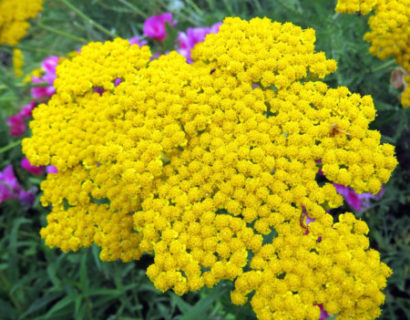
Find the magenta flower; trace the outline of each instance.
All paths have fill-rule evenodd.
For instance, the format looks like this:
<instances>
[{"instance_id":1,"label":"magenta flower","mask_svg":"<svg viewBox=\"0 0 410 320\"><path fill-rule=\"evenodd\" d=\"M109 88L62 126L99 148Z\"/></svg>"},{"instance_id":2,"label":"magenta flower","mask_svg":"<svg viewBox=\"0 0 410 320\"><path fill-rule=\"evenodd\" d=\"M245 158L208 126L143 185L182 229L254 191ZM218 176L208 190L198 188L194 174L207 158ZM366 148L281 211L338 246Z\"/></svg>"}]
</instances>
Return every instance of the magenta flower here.
<instances>
[{"instance_id":1,"label":"magenta flower","mask_svg":"<svg viewBox=\"0 0 410 320\"><path fill-rule=\"evenodd\" d=\"M327 311L325 311L322 304L317 305L319 306L321 312L319 320L325 320L330 317L330 316Z\"/></svg>"},{"instance_id":2,"label":"magenta flower","mask_svg":"<svg viewBox=\"0 0 410 320\"><path fill-rule=\"evenodd\" d=\"M144 23L143 28L143 32L145 36L153 38L159 41L163 41L166 37L167 36L165 23L167 22L170 26L174 26L177 22L172 20L172 14L170 13L164 13L162 14L157 16L153 16L147 19Z\"/></svg>"},{"instance_id":3,"label":"magenta flower","mask_svg":"<svg viewBox=\"0 0 410 320\"><path fill-rule=\"evenodd\" d=\"M349 205L351 207L356 211L360 212L370 207L370 200L380 200L384 193L383 187L380 192L376 195L369 193L365 193L359 194L349 187L334 183L334 187L335 186L338 193L341 194Z\"/></svg>"},{"instance_id":4,"label":"magenta flower","mask_svg":"<svg viewBox=\"0 0 410 320\"><path fill-rule=\"evenodd\" d=\"M32 77L32 83L39 83L46 82L50 85L43 87L33 87L31 90L32 97L36 99L47 98L51 97L55 93L55 89L53 85L54 81L56 78L56 66L57 68L59 58L56 56L52 56L45 59L42 64L42 68L45 74L40 77Z\"/></svg>"},{"instance_id":5,"label":"magenta flower","mask_svg":"<svg viewBox=\"0 0 410 320\"><path fill-rule=\"evenodd\" d=\"M25 106L20 110L18 114L12 116L7 119L6 123L10 128L10 134L14 136L20 136L26 132L26 126L25 119L29 117L31 117L32 111L36 104L33 100L30 103Z\"/></svg>"},{"instance_id":6,"label":"magenta flower","mask_svg":"<svg viewBox=\"0 0 410 320\"><path fill-rule=\"evenodd\" d=\"M56 167L52 165L50 165L46 167L46 172L49 174L53 174L58 173L58 171Z\"/></svg>"},{"instance_id":7,"label":"magenta flower","mask_svg":"<svg viewBox=\"0 0 410 320\"><path fill-rule=\"evenodd\" d=\"M10 134L14 136L19 136L25 133L26 129L26 125L24 121L24 120L25 119L18 114L12 116L7 119L6 123L10 128Z\"/></svg>"},{"instance_id":8,"label":"magenta flower","mask_svg":"<svg viewBox=\"0 0 410 320\"><path fill-rule=\"evenodd\" d=\"M177 40L179 45L177 51L186 58L188 62L192 62L191 59L191 51L197 43L204 41L207 34L212 33L216 33L219 31L219 27L223 24L219 22L209 27L188 28L185 32L179 32Z\"/></svg>"},{"instance_id":9,"label":"magenta flower","mask_svg":"<svg viewBox=\"0 0 410 320\"><path fill-rule=\"evenodd\" d=\"M145 40L141 40L140 37L136 36L134 37L133 37L129 39L128 40L130 44L130 45L134 45L136 44L140 47L145 46L143 45L147 45L147 41Z\"/></svg>"},{"instance_id":10,"label":"magenta flower","mask_svg":"<svg viewBox=\"0 0 410 320\"><path fill-rule=\"evenodd\" d=\"M44 170L45 169L41 166L37 166L31 165L31 164L27 158L23 158L21 161L21 167L26 170L30 172L31 174L35 175L39 175L43 174Z\"/></svg>"},{"instance_id":11,"label":"magenta flower","mask_svg":"<svg viewBox=\"0 0 410 320\"><path fill-rule=\"evenodd\" d=\"M0 173L0 203L12 198L17 198L23 204L31 207L35 199L34 190L25 191L19 184L17 179L14 174L12 166L8 164Z\"/></svg>"}]
</instances>

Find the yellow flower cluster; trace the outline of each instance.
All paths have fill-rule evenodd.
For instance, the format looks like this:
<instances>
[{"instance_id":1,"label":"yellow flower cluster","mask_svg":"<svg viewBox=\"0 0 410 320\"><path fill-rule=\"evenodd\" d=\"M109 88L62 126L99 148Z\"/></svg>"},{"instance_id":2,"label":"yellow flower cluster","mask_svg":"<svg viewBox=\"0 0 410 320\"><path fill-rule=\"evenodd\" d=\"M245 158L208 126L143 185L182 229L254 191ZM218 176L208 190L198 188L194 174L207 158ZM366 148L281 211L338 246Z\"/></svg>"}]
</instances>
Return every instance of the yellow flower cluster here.
<instances>
[{"instance_id":1,"label":"yellow flower cluster","mask_svg":"<svg viewBox=\"0 0 410 320\"><path fill-rule=\"evenodd\" d=\"M244 21L238 18L227 18L217 34L211 34L192 51L193 64L187 64L184 58L174 52L151 61L148 47L130 46L126 40L117 39L103 44L93 43L83 48L79 56L63 61L57 68L56 93L47 105L42 105L34 110L31 125L33 137L23 140L23 151L33 165L56 165L58 173L49 175L41 186L44 192L42 203L52 207L47 226L40 231L47 245L67 251L95 243L102 248L101 259L131 261L144 253L155 254L154 262L146 273L160 291L171 289L178 294L213 286L223 279L236 281L231 297L234 304L246 303L248 293L255 292L250 302L259 319L319 319L319 304L343 318L376 318L384 299L381 290L391 272L375 251L368 249L367 225L349 213L340 216L338 224L324 209L341 207L342 199L331 182L347 185L359 192L377 193L396 165L393 146L380 143L380 134L368 127L376 115L371 97L351 93L344 87L330 90L324 82L314 80L335 71L337 63L314 51L315 33L287 23L283 24L260 18ZM320 166L329 182L319 183L316 178ZM316 220L307 226L306 216ZM271 240L275 229L278 235Z\"/></svg>"},{"instance_id":2,"label":"yellow flower cluster","mask_svg":"<svg viewBox=\"0 0 410 320\"><path fill-rule=\"evenodd\" d=\"M401 102L404 108L410 107L410 75L406 75L404 79L406 84L405 83L405 88L401 95Z\"/></svg>"},{"instance_id":3,"label":"yellow flower cluster","mask_svg":"<svg viewBox=\"0 0 410 320\"><path fill-rule=\"evenodd\" d=\"M25 35L29 26L28 19L36 17L41 10L42 10L43 0L0 0L0 44L16 45Z\"/></svg>"},{"instance_id":4,"label":"yellow flower cluster","mask_svg":"<svg viewBox=\"0 0 410 320\"><path fill-rule=\"evenodd\" d=\"M379 1L380 0L338 0L336 7L336 12L343 13L360 13L364 15L368 14L369 12L373 10L373 9Z\"/></svg>"},{"instance_id":5,"label":"yellow flower cluster","mask_svg":"<svg viewBox=\"0 0 410 320\"><path fill-rule=\"evenodd\" d=\"M367 1L347 0L339 0L336 7L336 12L349 13L353 13L359 11L363 14L367 14L374 8L374 15L370 16L368 23L371 31L365 34L364 39L371 44L369 52L383 60L389 57L394 57L397 63L403 67L408 72L410 72L410 0L371 0ZM402 95L402 105L405 107L409 105L406 99L410 93L407 92Z\"/></svg>"},{"instance_id":6,"label":"yellow flower cluster","mask_svg":"<svg viewBox=\"0 0 410 320\"><path fill-rule=\"evenodd\" d=\"M294 233L290 225L280 225L277 230L279 234L272 244L266 244L253 256L250 265L252 270L243 273L235 280L235 290L231 293L232 301L240 305L247 301L246 295L253 291L255 292L251 299L251 304L259 319L318 319L320 314L319 307L315 304L320 304L330 314L337 315L337 319L373 319L378 317L380 313L379 305L384 302L384 295L379 291L386 286L386 277L391 276L391 270L384 264L380 262L380 256L378 252L368 248L369 242L365 234L369 231L365 222L356 219L352 213L346 213L339 216L339 222L335 223L332 228L324 227L316 222L309 224L309 234Z\"/></svg>"},{"instance_id":7,"label":"yellow flower cluster","mask_svg":"<svg viewBox=\"0 0 410 320\"><path fill-rule=\"evenodd\" d=\"M16 77L19 77L23 75L23 71L22 68L24 64L24 56L21 50L16 48L14 49L13 50L13 63L14 73Z\"/></svg>"},{"instance_id":8,"label":"yellow flower cluster","mask_svg":"<svg viewBox=\"0 0 410 320\"><path fill-rule=\"evenodd\" d=\"M372 32L366 33L364 39L371 43L369 52L383 60L391 56L395 57L398 64L402 65L405 70L410 71L410 50L409 46L410 40L410 0L379 0L375 10L375 14L369 18L369 26Z\"/></svg>"}]
</instances>

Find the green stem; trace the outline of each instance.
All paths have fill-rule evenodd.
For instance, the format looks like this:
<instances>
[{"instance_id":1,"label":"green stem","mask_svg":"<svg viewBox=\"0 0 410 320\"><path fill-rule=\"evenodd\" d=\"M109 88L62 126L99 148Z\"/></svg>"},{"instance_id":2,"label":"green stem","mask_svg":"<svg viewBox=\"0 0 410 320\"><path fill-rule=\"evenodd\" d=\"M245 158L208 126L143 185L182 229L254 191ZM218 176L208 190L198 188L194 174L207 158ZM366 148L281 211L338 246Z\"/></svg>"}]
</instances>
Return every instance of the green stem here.
<instances>
[{"instance_id":1,"label":"green stem","mask_svg":"<svg viewBox=\"0 0 410 320\"><path fill-rule=\"evenodd\" d=\"M118 1L122 3L126 6L131 9L136 13L140 15L145 19L147 19L149 16L132 4L127 1L128 0L120 0Z\"/></svg>"},{"instance_id":2,"label":"green stem","mask_svg":"<svg viewBox=\"0 0 410 320\"><path fill-rule=\"evenodd\" d=\"M55 55L64 56L64 53L51 50L49 50L38 48L34 48L23 46L19 44L16 48L20 49L23 51L38 53L44 53L48 55Z\"/></svg>"},{"instance_id":3,"label":"green stem","mask_svg":"<svg viewBox=\"0 0 410 320\"><path fill-rule=\"evenodd\" d=\"M49 83L47 82L36 83L28 82L30 83L21 82L20 83L16 83L15 86L19 88L24 88L28 87L32 88L35 87L44 87L49 86ZM9 87L5 85L0 85L0 90L9 89Z\"/></svg>"},{"instance_id":4,"label":"green stem","mask_svg":"<svg viewBox=\"0 0 410 320\"><path fill-rule=\"evenodd\" d=\"M37 26L45 30L71 39L82 43L87 43L89 42L85 39L74 35L60 30L55 29L51 27L45 25L41 23L38 23Z\"/></svg>"},{"instance_id":5,"label":"green stem","mask_svg":"<svg viewBox=\"0 0 410 320\"><path fill-rule=\"evenodd\" d=\"M185 15L182 11L178 12L174 12L173 14L175 14L175 18L179 20L184 20L188 21L197 27L201 25L201 22L191 18L189 15ZM168 10L168 7L166 3L165 4L163 0L157 0L159 1L159 5L163 7L164 10ZM180 18L182 19L179 19Z\"/></svg>"},{"instance_id":6,"label":"green stem","mask_svg":"<svg viewBox=\"0 0 410 320\"><path fill-rule=\"evenodd\" d=\"M7 279L4 275L2 271L0 269L0 281L2 285L2 287L8 294L12 302L16 308L18 314L21 314L23 310L22 306L19 301L18 301L14 295L9 293L11 289L11 285Z\"/></svg>"},{"instance_id":7,"label":"green stem","mask_svg":"<svg viewBox=\"0 0 410 320\"><path fill-rule=\"evenodd\" d=\"M101 31L102 32L109 36L109 37L114 38L116 37L116 35L98 23L96 22L81 11L78 9L72 4L67 0L59 0L63 3L69 8L85 20L90 24Z\"/></svg>"},{"instance_id":8,"label":"green stem","mask_svg":"<svg viewBox=\"0 0 410 320\"><path fill-rule=\"evenodd\" d=\"M204 14L202 10L191 0L187 0L187 1L192 7L201 17L205 15Z\"/></svg>"},{"instance_id":9,"label":"green stem","mask_svg":"<svg viewBox=\"0 0 410 320\"><path fill-rule=\"evenodd\" d=\"M17 98L15 97L0 97L0 102L5 101L10 101L17 100Z\"/></svg>"},{"instance_id":10,"label":"green stem","mask_svg":"<svg viewBox=\"0 0 410 320\"><path fill-rule=\"evenodd\" d=\"M373 72L375 72L385 69L387 69L393 65L397 63L396 62L395 60L390 60L370 70Z\"/></svg>"},{"instance_id":11,"label":"green stem","mask_svg":"<svg viewBox=\"0 0 410 320\"><path fill-rule=\"evenodd\" d=\"M258 0L253 0L253 2L255 6L257 11L262 12L263 10L261 5Z\"/></svg>"},{"instance_id":12,"label":"green stem","mask_svg":"<svg viewBox=\"0 0 410 320\"><path fill-rule=\"evenodd\" d=\"M9 144L8 145L1 148L0 149L0 154L1 154L21 144L21 140L16 140L18 141L15 141Z\"/></svg>"}]
</instances>

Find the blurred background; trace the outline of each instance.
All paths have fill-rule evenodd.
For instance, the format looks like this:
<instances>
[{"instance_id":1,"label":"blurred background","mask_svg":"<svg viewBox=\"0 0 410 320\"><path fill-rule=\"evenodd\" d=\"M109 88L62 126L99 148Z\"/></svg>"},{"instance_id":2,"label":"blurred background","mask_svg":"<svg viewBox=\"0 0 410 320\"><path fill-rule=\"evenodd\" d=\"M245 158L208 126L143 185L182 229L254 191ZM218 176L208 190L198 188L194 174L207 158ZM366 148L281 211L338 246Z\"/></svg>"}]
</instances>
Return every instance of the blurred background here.
<instances>
[{"instance_id":1,"label":"blurred background","mask_svg":"<svg viewBox=\"0 0 410 320\"><path fill-rule=\"evenodd\" d=\"M362 37L368 30L368 16L339 14L335 12L336 1L322 0L195 0L72 0L68 1L50 0L44 2L44 9L36 19L31 20L31 26L26 36L17 46L24 56L23 73L17 78L13 66L13 47L0 44L0 171L11 164L16 178L23 191L31 191L33 198L25 202L16 197L0 202L0 319L107 319L111 320L142 319L256 319L250 306L238 307L231 304L229 294L233 284L229 282L220 283L216 288L203 290L180 297L170 292L163 294L157 290L145 275L145 270L153 258L145 255L140 261L126 264L119 262L101 262L98 257L100 249L96 246L65 255L59 250L46 247L38 232L45 225L48 209L41 206L39 185L45 174L35 175L21 167L22 154L19 140L30 132L18 137L12 135L6 122L9 117L19 113L32 99L30 88L32 84L22 80L41 66L43 60L51 56L66 56L90 41L105 41L117 36L124 38L140 37L148 42L154 52L165 52L178 46L177 40L178 32L189 28L210 26L221 21L227 16L238 16L245 19L265 16L280 22L288 21L305 28L315 28L317 37L316 50L325 52L326 56L337 61L339 69L324 80L330 87L347 86L350 91L373 96L378 116L371 126L383 134L382 142L395 144L399 163L387 185L381 198L358 211L347 203L338 212L351 211L369 224L371 247L379 251L383 262L387 263L394 271L385 290L386 298L381 319L410 319L409 263L410 255L410 167L409 110L400 105L399 92L391 81L391 74L398 67L392 58L382 61L368 52L369 45ZM178 23L169 31L162 47L155 40L143 37L143 23L148 17L170 11Z\"/></svg>"}]
</instances>

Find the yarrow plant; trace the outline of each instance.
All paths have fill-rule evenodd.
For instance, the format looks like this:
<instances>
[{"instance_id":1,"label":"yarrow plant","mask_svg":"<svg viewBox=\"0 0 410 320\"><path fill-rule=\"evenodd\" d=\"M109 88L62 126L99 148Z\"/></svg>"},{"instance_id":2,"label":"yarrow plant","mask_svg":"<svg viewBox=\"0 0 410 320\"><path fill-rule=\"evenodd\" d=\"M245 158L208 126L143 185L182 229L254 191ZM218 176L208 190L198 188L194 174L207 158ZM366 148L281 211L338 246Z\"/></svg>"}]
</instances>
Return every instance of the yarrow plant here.
<instances>
[{"instance_id":1,"label":"yarrow plant","mask_svg":"<svg viewBox=\"0 0 410 320\"><path fill-rule=\"evenodd\" d=\"M147 275L161 292L172 288L179 295L215 285L222 280L232 280L236 287L231 293L232 303L242 305L248 300L259 319L317 319L326 314L337 315L338 319L376 318L384 301L383 289L392 270L380 260L379 252L369 248L367 224L348 212L335 219L326 210L340 207L343 199L332 183L342 184L359 192L378 193L397 164L393 146L380 143L380 132L368 129L376 114L371 97L351 93L346 87L330 88L320 80L336 70L336 61L327 59L323 52L315 53L315 31L258 18L248 21L227 17L217 33L208 34L204 42L196 45L191 54L192 64L175 51L151 61L150 48L133 45L122 39L86 45L78 56L65 60L57 66L56 92L47 105L43 104L33 110L32 137L23 140L23 150L32 165L54 165L58 172L47 176L40 186L44 193L41 203L52 208L41 234L48 246L74 251L95 243L101 247L100 259L107 261L139 259L143 253L154 254L154 263L147 268ZM327 182L317 182L319 163Z\"/></svg>"},{"instance_id":2,"label":"yarrow plant","mask_svg":"<svg viewBox=\"0 0 410 320\"><path fill-rule=\"evenodd\" d=\"M16 45L25 35L30 25L27 21L32 18L35 18L42 9L42 7L44 0L0 0L0 44Z\"/></svg>"},{"instance_id":3,"label":"yarrow plant","mask_svg":"<svg viewBox=\"0 0 410 320\"><path fill-rule=\"evenodd\" d=\"M374 10L374 14L369 19L370 32L365 33L364 39L371 44L369 52L383 60L389 57L394 57L397 63L403 67L410 74L410 49L409 45L410 41L410 0L338 0L336 11L343 13L354 13L359 12L362 14L367 14ZM403 107L410 107L410 87L406 85L404 91L401 96L401 100ZM410 78L407 78L407 84L410 82Z\"/></svg>"},{"instance_id":4,"label":"yarrow plant","mask_svg":"<svg viewBox=\"0 0 410 320\"><path fill-rule=\"evenodd\" d=\"M19 77L23 75L23 71L22 68L24 64L24 56L21 50L16 48L14 49L13 50L13 64L14 72L16 77Z\"/></svg>"}]
</instances>

